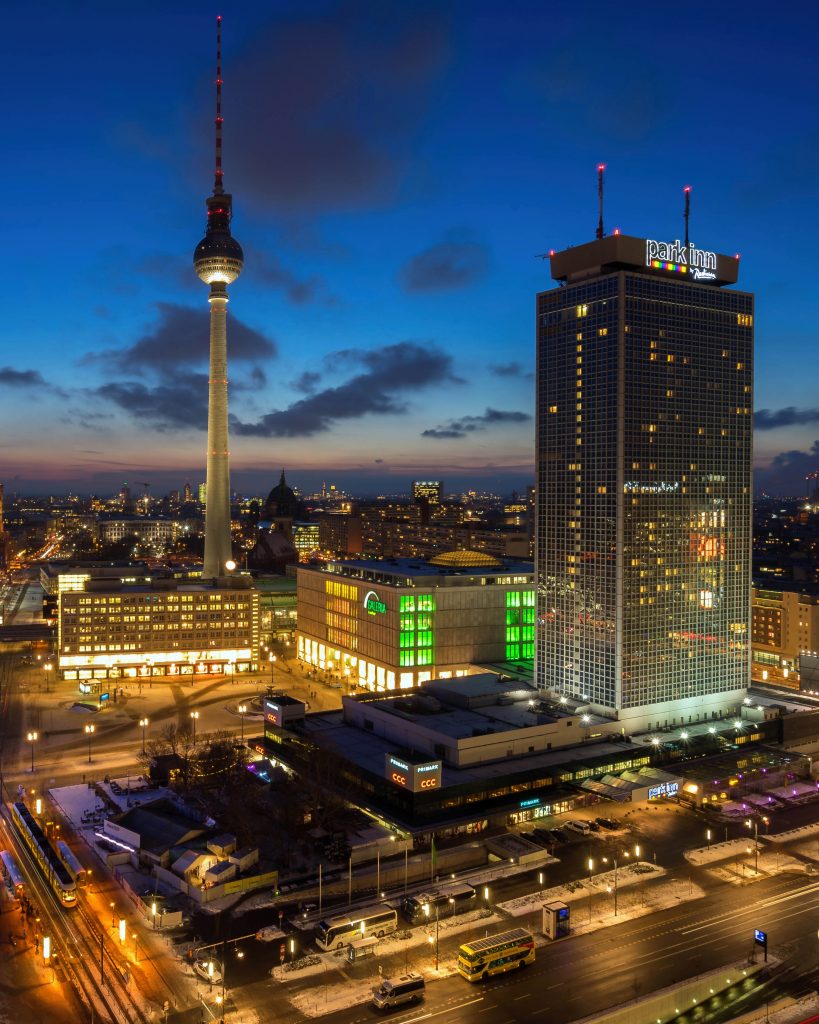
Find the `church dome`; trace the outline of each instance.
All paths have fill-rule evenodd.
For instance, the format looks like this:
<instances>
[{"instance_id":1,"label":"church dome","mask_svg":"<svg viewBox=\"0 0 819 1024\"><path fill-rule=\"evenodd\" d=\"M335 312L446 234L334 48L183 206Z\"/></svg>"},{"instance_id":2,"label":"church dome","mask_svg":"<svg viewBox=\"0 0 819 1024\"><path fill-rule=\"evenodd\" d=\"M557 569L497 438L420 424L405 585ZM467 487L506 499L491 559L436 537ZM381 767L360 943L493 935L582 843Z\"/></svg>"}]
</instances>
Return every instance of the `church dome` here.
<instances>
[{"instance_id":1,"label":"church dome","mask_svg":"<svg viewBox=\"0 0 819 1024\"><path fill-rule=\"evenodd\" d=\"M279 483L271 490L265 503L262 519L273 520L283 518L296 518L298 513L298 501L293 491L286 483L284 470L282 470Z\"/></svg>"}]
</instances>

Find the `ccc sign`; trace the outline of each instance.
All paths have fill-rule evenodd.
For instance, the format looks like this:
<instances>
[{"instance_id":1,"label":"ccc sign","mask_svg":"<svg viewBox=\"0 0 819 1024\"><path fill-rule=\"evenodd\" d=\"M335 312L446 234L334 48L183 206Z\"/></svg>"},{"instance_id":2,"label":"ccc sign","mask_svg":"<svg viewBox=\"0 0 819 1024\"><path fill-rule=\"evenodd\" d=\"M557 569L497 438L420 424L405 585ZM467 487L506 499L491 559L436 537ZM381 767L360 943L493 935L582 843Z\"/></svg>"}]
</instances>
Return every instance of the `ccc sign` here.
<instances>
[{"instance_id":1,"label":"ccc sign","mask_svg":"<svg viewBox=\"0 0 819 1024\"><path fill-rule=\"evenodd\" d=\"M397 784L402 786L406 786L407 781L406 776L399 773L394 770L391 775L391 779Z\"/></svg>"},{"instance_id":2,"label":"ccc sign","mask_svg":"<svg viewBox=\"0 0 819 1024\"><path fill-rule=\"evenodd\" d=\"M437 779L433 777L429 777L431 778L421 779L420 786L421 790L436 787L437 783Z\"/></svg>"}]
</instances>

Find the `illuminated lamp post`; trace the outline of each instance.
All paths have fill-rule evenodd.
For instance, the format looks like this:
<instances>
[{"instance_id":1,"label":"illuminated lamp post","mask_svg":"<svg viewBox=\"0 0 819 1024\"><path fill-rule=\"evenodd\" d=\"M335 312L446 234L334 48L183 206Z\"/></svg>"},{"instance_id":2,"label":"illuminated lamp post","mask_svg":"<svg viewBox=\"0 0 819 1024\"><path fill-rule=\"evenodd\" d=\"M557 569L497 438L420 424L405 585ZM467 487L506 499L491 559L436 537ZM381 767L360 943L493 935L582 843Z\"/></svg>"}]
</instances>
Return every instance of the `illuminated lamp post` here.
<instances>
[{"instance_id":1,"label":"illuminated lamp post","mask_svg":"<svg viewBox=\"0 0 819 1024\"><path fill-rule=\"evenodd\" d=\"M34 746L38 738L38 733L35 731L29 731L27 734L27 740L31 745L31 773L33 774L35 770L34 757Z\"/></svg>"},{"instance_id":2,"label":"illuminated lamp post","mask_svg":"<svg viewBox=\"0 0 819 1024\"><path fill-rule=\"evenodd\" d=\"M196 724L198 720L200 715L199 711L191 711L190 715L193 725L193 736L192 734L193 745L195 748L196 742Z\"/></svg>"},{"instance_id":3,"label":"illuminated lamp post","mask_svg":"<svg viewBox=\"0 0 819 1024\"><path fill-rule=\"evenodd\" d=\"M84 731L88 738L88 762L89 766L92 762L91 755L91 743L92 737L95 731L95 724L86 724L84 727Z\"/></svg>"},{"instance_id":4,"label":"illuminated lamp post","mask_svg":"<svg viewBox=\"0 0 819 1024\"><path fill-rule=\"evenodd\" d=\"M241 717L241 744L244 745L244 722L245 716L247 712L247 705L241 703L238 707L238 711Z\"/></svg>"},{"instance_id":5,"label":"illuminated lamp post","mask_svg":"<svg viewBox=\"0 0 819 1024\"><path fill-rule=\"evenodd\" d=\"M149 724L149 719L147 717L139 719L139 725L142 729L142 751L143 757L146 753L145 740L145 732L146 728Z\"/></svg>"},{"instance_id":6,"label":"illuminated lamp post","mask_svg":"<svg viewBox=\"0 0 819 1024\"><path fill-rule=\"evenodd\" d=\"M53 666L51 662L46 662L43 667L45 675L46 687L46 693L49 694L49 675L52 670Z\"/></svg>"}]
</instances>

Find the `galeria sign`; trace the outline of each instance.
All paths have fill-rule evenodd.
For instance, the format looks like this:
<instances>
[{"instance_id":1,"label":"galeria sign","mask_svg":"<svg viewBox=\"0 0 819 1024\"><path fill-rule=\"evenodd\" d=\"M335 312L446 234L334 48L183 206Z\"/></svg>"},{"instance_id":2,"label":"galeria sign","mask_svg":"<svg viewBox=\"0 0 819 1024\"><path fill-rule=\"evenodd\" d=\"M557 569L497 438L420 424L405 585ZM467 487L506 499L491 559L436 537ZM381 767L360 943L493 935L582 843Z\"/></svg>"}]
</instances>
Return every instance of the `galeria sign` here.
<instances>
[{"instance_id":1,"label":"galeria sign","mask_svg":"<svg viewBox=\"0 0 819 1024\"><path fill-rule=\"evenodd\" d=\"M363 603L364 607L368 614L386 614L386 606L385 602L381 601L374 590L370 590L365 595Z\"/></svg>"}]
</instances>

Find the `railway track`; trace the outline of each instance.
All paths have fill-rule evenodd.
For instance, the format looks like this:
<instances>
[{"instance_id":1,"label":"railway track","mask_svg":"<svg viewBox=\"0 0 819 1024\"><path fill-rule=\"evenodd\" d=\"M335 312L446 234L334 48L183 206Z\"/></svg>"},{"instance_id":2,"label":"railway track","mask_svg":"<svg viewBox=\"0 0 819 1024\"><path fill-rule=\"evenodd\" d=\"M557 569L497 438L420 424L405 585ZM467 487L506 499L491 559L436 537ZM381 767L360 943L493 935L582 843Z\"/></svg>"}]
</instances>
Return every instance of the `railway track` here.
<instances>
[{"instance_id":1,"label":"railway track","mask_svg":"<svg viewBox=\"0 0 819 1024\"><path fill-rule=\"evenodd\" d=\"M70 910L63 909L40 872L28 848L20 841L3 807L3 828L6 845L12 848L26 878L26 882L39 907L42 935L50 935L52 956L64 973L88 1021L105 1021L109 1024L149 1024L149 1018L142 1007L140 998L129 991L130 969L118 954L111 939L81 900Z\"/></svg>"}]
</instances>

